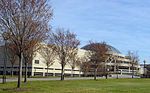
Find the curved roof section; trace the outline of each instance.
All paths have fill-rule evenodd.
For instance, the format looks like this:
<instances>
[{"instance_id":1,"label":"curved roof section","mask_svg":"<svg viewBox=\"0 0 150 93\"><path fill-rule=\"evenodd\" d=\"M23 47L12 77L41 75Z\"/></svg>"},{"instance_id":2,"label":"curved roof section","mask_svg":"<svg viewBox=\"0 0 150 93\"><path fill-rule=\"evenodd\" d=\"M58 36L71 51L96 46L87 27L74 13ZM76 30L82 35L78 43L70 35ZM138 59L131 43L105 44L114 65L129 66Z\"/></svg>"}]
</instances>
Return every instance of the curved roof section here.
<instances>
[{"instance_id":1,"label":"curved roof section","mask_svg":"<svg viewBox=\"0 0 150 93\"><path fill-rule=\"evenodd\" d=\"M120 54L122 53L117 49L109 45L107 45L109 51L114 52Z\"/></svg>"},{"instance_id":2,"label":"curved roof section","mask_svg":"<svg viewBox=\"0 0 150 93\"><path fill-rule=\"evenodd\" d=\"M117 49L112 46L108 45L106 45L108 49L109 52L118 53L116 54L121 54L121 52ZM89 44L85 46L80 49L90 50L90 48L91 44ZM95 44L97 44L96 42Z\"/></svg>"}]
</instances>

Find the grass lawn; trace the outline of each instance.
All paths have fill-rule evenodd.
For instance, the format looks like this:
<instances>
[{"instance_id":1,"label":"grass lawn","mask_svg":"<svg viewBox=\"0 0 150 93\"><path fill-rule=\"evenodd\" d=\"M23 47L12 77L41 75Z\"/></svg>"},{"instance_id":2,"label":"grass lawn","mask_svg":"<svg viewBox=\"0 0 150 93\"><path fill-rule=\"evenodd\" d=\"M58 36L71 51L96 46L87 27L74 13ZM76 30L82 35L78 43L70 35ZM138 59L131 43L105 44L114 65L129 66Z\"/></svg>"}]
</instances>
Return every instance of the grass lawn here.
<instances>
[{"instance_id":1,"label":"grass lawn","mask_svg":"<svg viewBox=\"0 0 150 93\"><path fill-rule=\"evenodd\" d=\"M16 82L4 84L0 84L0 93L150 93L150 79L106 79L101 79L96 81L92 80L76 80L58 81L36 81L28 82L27 84L23 84L22 82L22 88L20 89L16 89Z\"/></svg>"}]
</instances>

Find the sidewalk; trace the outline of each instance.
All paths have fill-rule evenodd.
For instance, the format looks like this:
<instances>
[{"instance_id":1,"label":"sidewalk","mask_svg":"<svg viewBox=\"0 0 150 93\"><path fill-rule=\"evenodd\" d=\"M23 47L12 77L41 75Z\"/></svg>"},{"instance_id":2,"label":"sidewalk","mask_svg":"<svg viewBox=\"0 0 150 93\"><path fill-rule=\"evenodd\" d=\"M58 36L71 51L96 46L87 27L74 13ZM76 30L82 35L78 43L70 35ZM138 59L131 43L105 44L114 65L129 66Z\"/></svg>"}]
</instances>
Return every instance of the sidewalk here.
<instances>
[{"instance_id":1,"label":"sidewalk","mask_svg":"<svg viewBox=\"0 0 150 93\"><path fill-rule=\"evenodd\" d=\"M53 77L49 78L27 78L28 81L43 81L56 80L60 80L60 77L56 77L52 78ZM65 80L77 80L90 79L94 79L94 77L65 77ZM10 78L5 81L7 82L15 82L19 79L15 78ZM123 76L119 75L119 78L131 78L131 76ZM97 79L105 79L105 77L97 77ZM116 78L116 77L114 74L112 77L108 77L108 79L111 78ZM134 78L139 78L141 77L134 76ZM2 82L2 79L0 79L0 82ZM24 80L22 77L22 82Z\"/></svg>"}]
</instances>

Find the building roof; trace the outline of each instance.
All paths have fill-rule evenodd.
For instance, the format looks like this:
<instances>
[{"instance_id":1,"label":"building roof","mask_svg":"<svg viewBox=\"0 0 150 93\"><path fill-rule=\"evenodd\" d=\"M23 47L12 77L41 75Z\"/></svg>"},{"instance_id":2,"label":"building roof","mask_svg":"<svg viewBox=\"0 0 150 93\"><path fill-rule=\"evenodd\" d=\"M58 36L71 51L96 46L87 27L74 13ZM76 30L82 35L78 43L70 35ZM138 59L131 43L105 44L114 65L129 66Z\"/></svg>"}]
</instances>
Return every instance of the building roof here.
<instances>
[{"instance_id":1,"label":"building roof","mask_svg":"<svg viewBox=\"0 0 150 93\"><path fill-rule=\"evenodd\" d=\"M122 53L117 49L112 46L111 46L107 44L106 45L107 47L109 52L120 54ZM87 44L89 45L86 45L80 49L90 50L90 48L91 44ZM96 44L101 44L99 43L93 43Z\"/></svg>"}]
</instances>

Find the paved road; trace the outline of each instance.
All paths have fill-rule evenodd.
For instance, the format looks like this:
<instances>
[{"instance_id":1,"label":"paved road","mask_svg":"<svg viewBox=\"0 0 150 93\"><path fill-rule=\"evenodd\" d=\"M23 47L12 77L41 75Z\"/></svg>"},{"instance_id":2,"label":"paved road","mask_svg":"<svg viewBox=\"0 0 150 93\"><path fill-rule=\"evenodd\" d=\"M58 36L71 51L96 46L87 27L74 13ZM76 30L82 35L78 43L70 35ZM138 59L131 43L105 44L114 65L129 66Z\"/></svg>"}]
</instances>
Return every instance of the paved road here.
<instances>
[{"instance_id":1,"label":"paved road","mask_svg":"<svg viewBox=\"0 0 150 93\"><path fill-rule=\"evenodd\" d=\"M55 80L60 80L60 77L56 78L28 78L28 81L42 81ZM65 80L78 80L89 79L93 79L93 77L75 77L73 78L65 78ZM16 82L17 80L17 78L10 78L5 81L9 82ZM131 76L127 75L124 76L120 75L119 74L119 78L131 78ZM105 77L97 77L97 79L105 79ZM110 77L107 78L116 78L115 74L114 76ZM139 78L141 77L134 76L134 78ZM2 82L2 79L0 79L0 82ZM23 79L22 80L23 82Z\"/></svg>"},{"instance_id":2,"label":"paved road","mask_svg":"<svg viewBox=\"0 0 150 93\"><path fill-rule=\"evenodd\" d=\"M60 78L28 78L28 81L42 81L55 80L60 80ZM78 80L89 79L93 79L93 77L76 77L74 78L65 78L65 80ZM9 82L16 82L17 80L17 78L10 78L5 81ZM103 78L105 77L97 77L97 79ZM0 82L2 82L2 79L0 79ZM23 82L23 79L22 80Z\"/></svg>"}]
</instances>

